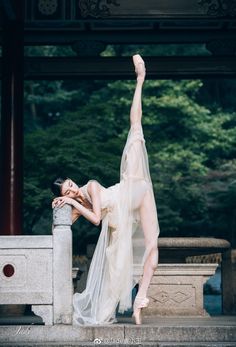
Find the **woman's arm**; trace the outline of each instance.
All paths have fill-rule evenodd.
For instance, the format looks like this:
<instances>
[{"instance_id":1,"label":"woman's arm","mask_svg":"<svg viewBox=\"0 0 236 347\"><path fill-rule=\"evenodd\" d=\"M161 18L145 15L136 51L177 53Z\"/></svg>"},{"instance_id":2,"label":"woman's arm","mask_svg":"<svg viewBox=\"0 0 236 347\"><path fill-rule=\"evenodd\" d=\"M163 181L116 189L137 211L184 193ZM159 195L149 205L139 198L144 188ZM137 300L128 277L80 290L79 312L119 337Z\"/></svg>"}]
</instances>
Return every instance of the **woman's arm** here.
<instances>
[{"instance_id":1,"label":"woman's arm","mask_svg":"<svg viewBox=\"0 0 236 347\"><path fill-rule=\"evenodd\" d=\"M81 214L76 208L72 207L72 225L81 215Z\"/></svg>"},{"instance_id":2,"label":"woman's arm","mask_svg":"<svg viewBox=\"0 0 236 347\"><path fill-rule=\"evenodd\" d=\"M142 87L145 77L145 67L144 62L140 55L136 55L133 57L133 61L135 66L135 70L137 74L137 82L134 94L130 112L130 122L132 126L136 123L140 123L141 122L142 114L142 104L141 100L142 96Z\"/></svg>"},{"instance_id":3,"label":"woman's arm","mask_svg":"<svg viewBox=\"0 0 236 347\"><path fill-rule=\"evenodd\" d=\"M85 217L88 220L92 223L97 226L100 224L101 218L101 210L98 214L96 209L95 211L93 207L93 211L91 211L85 207L80 204L80 203L75 200L71 198L61 197L63 198L70 199L70 201L64 203L68 203L72 205L75 209L79 211L79 213Z\"/></svg>"}]
</instances>

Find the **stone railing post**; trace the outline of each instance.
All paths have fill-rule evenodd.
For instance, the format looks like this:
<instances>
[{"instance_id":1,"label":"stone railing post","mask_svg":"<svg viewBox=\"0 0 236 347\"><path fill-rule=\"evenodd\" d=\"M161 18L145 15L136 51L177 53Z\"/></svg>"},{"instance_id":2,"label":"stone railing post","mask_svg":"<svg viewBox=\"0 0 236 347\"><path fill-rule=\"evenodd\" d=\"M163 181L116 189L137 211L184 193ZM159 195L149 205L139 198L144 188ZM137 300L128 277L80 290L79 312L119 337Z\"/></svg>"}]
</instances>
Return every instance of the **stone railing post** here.
<instances>
[{"instance_id":1,"label":"stone railing post","mask_svg":"<svg viewBox=\"0 0 236 347\"><path fill-rule=\"evenodd\" d=\"M72 233L71 229L72 221L71 215L72 209L70 205L66 204L62 208L53 208L53 312L53 317L54 324L72 324L72 297L73 293L72 272Z\"/></svg>"},{"instance_id":2,"label":"stone railing post","mask_svg":"<svg viewBox=\"0 0 236 347\"><path fill-rule=\"evenodd\" d=\"M226 314L236 314L236 249L229 249L228 251L223 254L222 261L222 294L223 313Z\"/></svg>"}]
</instances>

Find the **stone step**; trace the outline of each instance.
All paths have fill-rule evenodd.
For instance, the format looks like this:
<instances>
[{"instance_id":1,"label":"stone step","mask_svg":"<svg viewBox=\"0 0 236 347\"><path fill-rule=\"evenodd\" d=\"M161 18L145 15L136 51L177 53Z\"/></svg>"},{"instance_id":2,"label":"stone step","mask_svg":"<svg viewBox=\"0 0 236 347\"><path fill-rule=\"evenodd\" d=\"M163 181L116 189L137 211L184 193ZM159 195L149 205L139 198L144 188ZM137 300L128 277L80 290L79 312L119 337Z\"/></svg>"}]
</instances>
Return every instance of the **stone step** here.
<instances>
[{"instance_id":1,"label":"stone step","mask_svg":"<svg viewBox=\"0 0 236 347\"><path fill-rule=\"evenodd\" d=\"M119 344L95 344L92 342L81 342L67 343L63 342L47 343L19 343L7 343L1 344L0 342L0 347L92 347L96 346L107 347L116 347L120 346L125 347L235 347L236 343L234 342L226 343L222 342L204 343L192 343L186 342L188 343L169 342L171 343L160 342L135 344L126 343L122 344L118 343Z\"/></svg>"},{"instance_id":2,"label":"stone step","mask_svg":"<svg viewBox=\"0 0 236 347\"><path fill-rule=\"evenodd\" d=\"M209 343L211 342L205 343L206 342L200 343L201 342L197 343L176 343L172 342L170 343L160 343L159 342L158 347L235 347L236 345L236 343L234 342L227 343L221 342L217 342Z\"/></svg>"},{"instance_id":3,"label":"stone step","mask_svg":"<svg viewBox=\"0 0 236 347\"><path fill-rule=\"evenodd\" d=\"M106 346L121 346L170 347L170 346L177 347L198 347L217 347L236 346L236 316L235 316L210 317L203 318L189 317L180 318L150 317L144 319L144 324L140 325L133 324L132 319L128 317L122 319L120 318L116 324L99 326L56 325L52 326L36 325L0 325L0 347L11 346L17 347L18 346L61 346L59 347L79 346L84 347L97 345Z\"/></svg>"}]
</instances>

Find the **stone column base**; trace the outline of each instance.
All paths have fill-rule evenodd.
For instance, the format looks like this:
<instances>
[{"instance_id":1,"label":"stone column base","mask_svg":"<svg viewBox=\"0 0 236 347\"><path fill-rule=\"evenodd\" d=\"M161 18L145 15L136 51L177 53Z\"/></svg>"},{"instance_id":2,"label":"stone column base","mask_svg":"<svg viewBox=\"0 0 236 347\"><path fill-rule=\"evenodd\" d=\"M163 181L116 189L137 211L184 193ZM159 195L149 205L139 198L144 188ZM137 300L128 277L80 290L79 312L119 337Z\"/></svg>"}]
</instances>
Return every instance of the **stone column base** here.
<instances>
[{"instance_id":1,"label":"stone column base","mask_svg":"<svg viewBox=\"0 0 236 347\"><path fill-rule=\"evenodd\" d=\"M149 306L143 310L143 316L157 315L162 316L180 316L178 315L187 316L208 316L208 314L203 307L203 285L215 272L218 264L159 264L158 267L153 276L149 287L147 296L150 300ZM135 267L134 271L138 278L139 278L142 273L142 269L139 267Z\"/></svg>"}]
</instances>

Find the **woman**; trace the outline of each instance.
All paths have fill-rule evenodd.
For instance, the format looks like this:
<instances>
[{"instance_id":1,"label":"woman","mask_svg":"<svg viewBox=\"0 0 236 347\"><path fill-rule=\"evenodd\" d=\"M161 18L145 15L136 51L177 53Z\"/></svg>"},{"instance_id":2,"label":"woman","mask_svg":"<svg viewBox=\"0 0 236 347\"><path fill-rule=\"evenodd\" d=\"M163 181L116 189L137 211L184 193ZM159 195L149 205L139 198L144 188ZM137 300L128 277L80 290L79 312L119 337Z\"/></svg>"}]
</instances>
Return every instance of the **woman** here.
<instances>
[{"instance_id":1,"label":"woman","mask_svg":"<svg viewBox=\"0 0 236 347\"><path fill-rule=\"evenodd\" d=\"M130 113L130 129L121 160L120 182L113 186L106 188L93 179L84 186L79 188L71 179L58 179L54 181L52 189L58 195L62 195L53 201L53 206L61 207L66 203L72 205L72 216L73 222L81 215L97 226L102 219L102 228L90 266L85 290L81 293L75 293L73 297L74 314L73 319L74 324L110 324L117 321L115 317L116 309L119 303L118 312L122 313L132 306L132 289L139 281L139 288L133 306L133 315L136 324L141 324L141 310L148 305L147 290L154 272L157 267L158 259L157 241L159 233L159 228L152 184L149 172L148 160L141 123L142 113L141 99L142 87L146 74L144 62L140 55L134 55L133 60L137 77L137 82ZM137 268L143 271L142 279L137 276Z\"/></svg>"}]
</instances>

